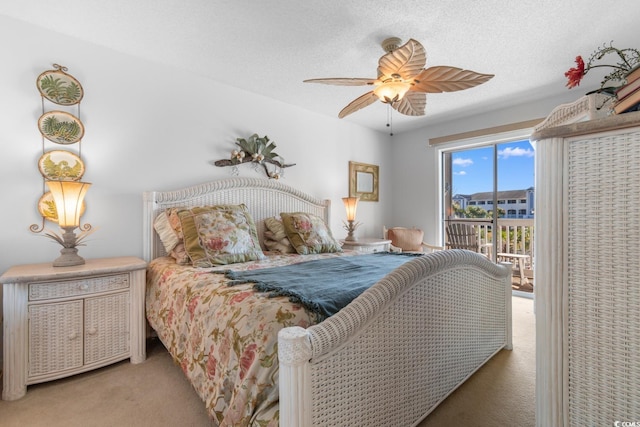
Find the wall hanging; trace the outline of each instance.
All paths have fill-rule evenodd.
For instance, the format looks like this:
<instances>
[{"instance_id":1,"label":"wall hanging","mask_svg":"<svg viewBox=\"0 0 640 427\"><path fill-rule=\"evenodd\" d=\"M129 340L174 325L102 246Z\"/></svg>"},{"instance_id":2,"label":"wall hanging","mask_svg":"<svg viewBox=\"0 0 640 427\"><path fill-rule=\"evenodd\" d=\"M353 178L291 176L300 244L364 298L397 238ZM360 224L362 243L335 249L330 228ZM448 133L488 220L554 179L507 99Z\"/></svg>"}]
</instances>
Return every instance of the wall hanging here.
<instances>
[{"instance_id":1,"label":"wall hanging","mask_svg":"<svg viewBox=\"0 0 640 427\"><path fill-rule=\"evenodd\" d=\"M358 197L360 201L373 201L377 202L379 199L379 166L351 161L349 163L349 197Z\"/></svg>"},{"instance_id":2,"label":"wall hanging","mask_svg":"<svg viewBox=\"0 0 640 427\"><path fill-rule=\"evenodd\" d=\"M239 174L238 165L245 163L251 163L256 171L262 166L266 175L270 178L274 179L278 179L284 175L284 168L293 166L296 164L285 164L283 158L273 151L276 147L275 143L268 138L268 136L260 137L255 133L246 139L242 138L237 138L235 143L240 149L236 149L232 150L230 159L223 159L214 162L214 165L220 167L233 166L231 174L235 175Z\"/></svg>"},{"instance_id":3,"label":"wall hanging","mask_svg":"<svg viewBox=\"0 0 640 427\"><path fill-rule=\"evenodd\" d=\"M67 68L57 64L53 64L54 69L45 71L36 78L36 85L41 95L42 113L37 122L42 140L42 154L38 161L38 168L43 178L42 193L37 204L38 211L42 218L42 224L32 224L29 229L36 234L46 231L43 235L62 245L61 255L53 262L53 266L67 266L84 264L84 259L77 254L77 246L83 245L82 241L93 231L90 224L80 225L80 217L86 209L84 197L91 184L80 181L86 170L81 154L82 140L85 129L80 117L80 103L85 93L79 81L67 72ZM63 231L61 235L45 228L45 221L56 222ZM45 101L56 104L57 108L46 112ZM49 143L65 146L65 149L47 149ZM79 227L81 231L79 235L75 235L74 230Z\"/></svg>"}]
</instances>

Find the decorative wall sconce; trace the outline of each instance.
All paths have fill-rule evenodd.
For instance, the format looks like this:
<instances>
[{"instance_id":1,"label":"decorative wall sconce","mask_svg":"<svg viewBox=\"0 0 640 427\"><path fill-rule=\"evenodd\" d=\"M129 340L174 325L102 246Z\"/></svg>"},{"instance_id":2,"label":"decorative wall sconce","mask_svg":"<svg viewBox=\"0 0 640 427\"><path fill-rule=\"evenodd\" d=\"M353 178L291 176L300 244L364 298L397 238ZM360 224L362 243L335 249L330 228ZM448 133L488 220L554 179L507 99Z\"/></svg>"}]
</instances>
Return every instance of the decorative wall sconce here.
<instances>
[{"instance_id":1,"label":"decorative wall sconce","mask_svg":"<svg viewBox=\"0 0 640 427\"><path fill-rule=\"evenodd\" d=\"M82 211L83 201L87 191L91 185L90 183L75 181L46 181L55 203L59 226L64 232L61 236L53 232L45 233L45 235L62 245L61 254L53 263L53 267L81 265L85 263L85 259L78 255L78 251L77 246L85 245L81 242L93 231L90 224L86 224L80 227L80 218ZM79 227L83 231L76 237L74 230Z\"/></svg>"},{"instance_id":2,"label":"decorative wall sconce","mask_svg":"<svg viewBox=\"0 0 640 427\"><path fill-rule=\"evenodd\" d=\"M346 222L344 227L348 232L348 234L344 241L357 241L356 236L355 238L354 233L358 226L362 224L358 223L355 223L357 204L359 200L359 197L344 197L342 199L344 203L347 215L347 219L348 225Z\"/></svg>"}]
</instances>

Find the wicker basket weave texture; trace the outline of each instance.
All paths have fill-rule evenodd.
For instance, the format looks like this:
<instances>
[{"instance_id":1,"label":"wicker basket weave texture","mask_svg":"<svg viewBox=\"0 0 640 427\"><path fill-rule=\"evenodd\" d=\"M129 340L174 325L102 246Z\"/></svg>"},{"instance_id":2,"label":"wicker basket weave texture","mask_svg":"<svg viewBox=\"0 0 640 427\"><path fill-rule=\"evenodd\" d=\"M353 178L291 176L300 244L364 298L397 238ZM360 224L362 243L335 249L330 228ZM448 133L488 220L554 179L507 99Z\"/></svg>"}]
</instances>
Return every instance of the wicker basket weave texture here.
<instances>
[{"instance_id":1,"label":"wicker basket weave texture","mask_svg":"<svg viewBox=\"0 0 640 427\"><path fill-rule=\"evenodd\" d=\"M398 299L382 311L381 315L366 332L353 336L352 325L360 322L342 322L349 340L335 352L319 358L320 363L311 363L313 415L313 426L328 426L412 425L431 411L456 387L505 344L505 281L486 277L479 281L478 269L473 268L446 270L405 291L391 288L399 284L390 282L376 285L380 290L378 301L359 300L349 315L364 318L379 309L378 304L389 304L390 296L384 294L398 294ZM461 283L474 283L473 289L456 285ZM408 268L403 272L409 275L415 274ZM340 394L335 393L336 389L346 390ZM382 420L388 420L388 424L380 424ZM330 406L334 411L326 411Z\"/></svg>"},{"instance_id":2,"label":"wicker basket weave texture","mask_svg":"<svg viewBox=\"0 0 640 427\"><path fill-rule=\"evenodd\" d=\"M29 300L34 301L77 296L99 292L103 292L129 288L129 274L119 274L117 275L96 277L89 279L84 278L75 280L66 280L57 282L29 283Z\"/></svg>"},{"instance_id":3,"label":"wicker basket weave texture","mask_svg":"<svg viewBox=\"0 0 640 427\"><path fill-rule=\"evenodd\" d=\"M29 335L29 378L65 371L116 357L125 358L130 351L129 315L130 311L129 274L116 274L55 282L29 283L29 300L37 303L29 305L30 330ZM83 299L84 294L107 293L107 294ZM52 303L56 299L77 297L77 299ZM127 292L110 292L125 290Z\"/></svg>"},{"instance_id":4,"label":"wicker basket weave texture","mask_svg":"<svg viewBox=\"0 0 640 427\"><path fill-rule=\"evenodd\" d=\"M83 300L76 300L51 304L37 304L29 307L30 328L29 339L29 369L28 376L33 377L79 367L83 365L82 345L83 347L82 332Z\"/></svg>"},{"instance_id":5,"label":"wicker basket weave texture","mask_svg":"<svg viewBox=\"0 0 640 427\"><path fill-rule=\"evenodd\" d=\"M623 136L611 135L570 141L568 151L568 281L567 285L568 299L568 417L570 426L597 425L611 425L614 420L627 421L640 421L640 317L637 313L640 306L640 286L629 278L637 278L640 261L640 167L640 131Z\"/></svg>"},{"instance_id":6,"label":"wicker basket weave texture","mask_svg":"<svg viewBox=\"0 0 640 427\"><path fill-rule=\"evenodd\" d=\"M89 364L119 356L127 357L130 352L129 312L130 296L129 292L122 292L114 294L85 299L85 330L84 363Z\"/></svg>"},{"instance_id":7,"label":"wicker basket weave texture","mask_svg":"<svg viewBox=\"0 0 640 427\"><path fill-rule=\"evenodd\" d=\"M165 209L171 207L188 207L227 204L246 204L256 225L261 247L265 249L263 242L264 228L264 219L275 216L279 218L280 212L307 212L323 218L325 222L329 225L330 201L314 198L298 190L277 181L251 178L232 178L234 179L220 180L198 185L181 190L165 192L149 192L146 197L152 197L154 203L153 210L153 219ZM152 232L153 239L151 253L152 258L167 255L157 233Z\"/></svg>"}]
</instances>

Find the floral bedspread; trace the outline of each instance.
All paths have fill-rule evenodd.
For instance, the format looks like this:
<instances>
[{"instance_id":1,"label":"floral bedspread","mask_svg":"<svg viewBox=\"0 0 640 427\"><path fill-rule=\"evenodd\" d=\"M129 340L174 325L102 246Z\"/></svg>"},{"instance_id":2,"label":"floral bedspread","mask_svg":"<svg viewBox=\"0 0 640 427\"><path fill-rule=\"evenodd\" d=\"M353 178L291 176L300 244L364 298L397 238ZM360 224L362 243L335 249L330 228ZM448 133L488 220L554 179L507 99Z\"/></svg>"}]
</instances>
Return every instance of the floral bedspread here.
<instances>
[{"instance_id":1,"label":"floral bedspread","mask_svg":"<svg viewBox=\"0 0 640 427\"><path fill-rule=\"evenodd\" d=\"M268 298L265 294L254 291L252 283L229 287L224 274L211 274L212 271L259 269L330 257L354 255L353 251L340 253L309 255L270 255L262 260L204 269L177 265L172 258L166 257L153 260L147 270L146 310L148 321L203 400L214 423L220 426L277 426L279 417L278 408L278 380L277 335L280 329L291 326L307 327L319 321L315 316L296 303L289 302L286 297Z\"/></svg>"}]
</instances>

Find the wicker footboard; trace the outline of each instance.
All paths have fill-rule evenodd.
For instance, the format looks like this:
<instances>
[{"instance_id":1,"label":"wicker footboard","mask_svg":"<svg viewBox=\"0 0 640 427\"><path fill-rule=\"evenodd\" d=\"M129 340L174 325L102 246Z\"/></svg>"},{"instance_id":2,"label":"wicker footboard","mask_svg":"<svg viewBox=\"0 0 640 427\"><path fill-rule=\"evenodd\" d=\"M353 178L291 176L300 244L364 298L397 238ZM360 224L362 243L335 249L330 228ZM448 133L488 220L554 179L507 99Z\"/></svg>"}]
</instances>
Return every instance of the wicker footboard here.
<instances>
[{"instance_id":1,"label":"wicker footboard","mask_svg":"<svg viewBox=\"0 0 640 427\"><path fill-rule=\"evenodd\" d=\"M281 427L334 426L415 426L453 391L502 348L511 349L511 264L495 265L483 256L469 251L449 250L418 257L397 269L369 289L338 313L321 323L306 329L296 327L283 329L279 334L280 392L280 423Z\"/></svg>"}]
</instances>

